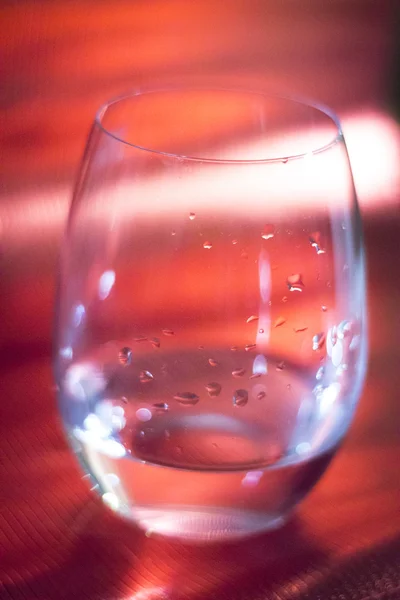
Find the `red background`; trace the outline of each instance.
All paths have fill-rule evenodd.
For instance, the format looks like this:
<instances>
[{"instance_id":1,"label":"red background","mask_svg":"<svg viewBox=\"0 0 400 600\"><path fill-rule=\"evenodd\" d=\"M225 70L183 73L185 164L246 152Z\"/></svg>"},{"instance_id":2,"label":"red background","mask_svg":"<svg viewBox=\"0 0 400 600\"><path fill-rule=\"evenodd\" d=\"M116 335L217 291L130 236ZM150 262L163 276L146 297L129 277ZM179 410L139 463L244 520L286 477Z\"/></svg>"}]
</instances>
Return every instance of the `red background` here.
<instances>
[{"instance_id":1,"label":"red background","mask_svg":"<svg viewBox=\"0 0 400 600\"><path fill-rule=\"evenodd\" d=\"M1 128L0 135L1 360L0 365L0 598L130 598L138 600L161 598L305 598L331 598L400 597L400 551L399 332L400 272L398 268L400 223L399 196L399 128L389 106L395 55L395 4L384 0L302 1L235 0L224 2L180 0L47 2L4 2L0 9ZM76 171L92 117L99 104L126 89L172 75L225 73L264 77L268 84L318 98L333 107L343 120L365 223L371 336L368 378L354 425L337 459L291 523L279 532L237 544L199 548L147 537L111 514L87 488L65 442L58 419L51 373L51 333L56 257Z\"/></svg>"}]
</instances>

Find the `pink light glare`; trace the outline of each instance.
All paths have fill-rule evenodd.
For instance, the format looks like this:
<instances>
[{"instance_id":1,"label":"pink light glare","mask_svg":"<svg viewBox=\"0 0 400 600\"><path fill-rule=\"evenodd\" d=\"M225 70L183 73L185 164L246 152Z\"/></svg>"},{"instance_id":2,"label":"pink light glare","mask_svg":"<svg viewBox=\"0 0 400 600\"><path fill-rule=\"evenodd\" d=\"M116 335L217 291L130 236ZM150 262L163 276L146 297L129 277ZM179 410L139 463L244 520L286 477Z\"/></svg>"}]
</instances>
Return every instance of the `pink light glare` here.
<instances>
[{"instance_id":1,"label":"pink light glare","mask_svg":"<svg viewBox=\"0 0 400 600\"><path fill-rule=\"evenodd\" d=\"M398 204L396 193L400 186L400 137L399 126L389 117L375 112L370 114L344 116L342 121L357 191L362 209L367 212ZM219 177L214 178L212 168L207 173L207 181L202 172L195 168L181 182L179 196L176 189L175 178L169 178L167 171L162 177L162 184L149 178L135 183L135 193L143 198L147 197L146 210L153 212L159 217L167 201L170 212L174 207L180 212L180 199L187 196L188 190L198 189L198 195L194 200L206 207L209 198L209 208L214 209L217 201L222 211L234 207L235 211L247 210L247 206L243 206L243 196L248 190L248 182L240 177L239 170L233 165L229 165L229 199ZM8 202L0 218L4 245L15 248L53 234L58 236L60 229L64 226L72 189L66 186L46 190L39 195L33 192L21 200L16 197L14 202ZM300 190L294 188L288 195L286 187L284 197L278 184L277 169L285 169L285 164L270 165L267 189L263 169L256 165L246 167L246 177L251 177L255 193L252 199L254 210L264 205L266 191L269 197L268 211L271 215L282 210L282 204L288 208L294 208L300 204L316 208L320 202L321 182L328 177L333 165L330 161L325 161L324 166L306 191L310 192L305 199ZM132 183L125 180L112 195L124 217L133 216ZM296 171L303 169L306 158L290 163L290 167ZM154 198L154 188L163 188L163 198L158 202ZM246 144L239 152L242 158L246 158ZM334 185L331 191L333 202L336 190ZM18 231L18 237L11 236L12 231ZM325 135L322 130L319 139L323 140ZM318 156L310 156L310 160L318 160Z\"/></svg>"}]
</instances>

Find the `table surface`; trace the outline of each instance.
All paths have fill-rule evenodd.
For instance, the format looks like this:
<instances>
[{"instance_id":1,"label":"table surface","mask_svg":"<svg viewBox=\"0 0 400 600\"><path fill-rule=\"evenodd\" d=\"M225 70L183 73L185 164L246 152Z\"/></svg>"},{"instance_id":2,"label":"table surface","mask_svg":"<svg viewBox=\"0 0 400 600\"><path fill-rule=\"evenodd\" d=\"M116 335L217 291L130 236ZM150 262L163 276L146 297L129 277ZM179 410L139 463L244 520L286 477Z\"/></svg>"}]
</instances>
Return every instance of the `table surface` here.
<instances>
[{"instance_id":1,"label":"table surface","mask_svg":"<svg viewBox=\"0 0 400 600\"><path fill-rule=\"evenodd\" d=\"M313 77L304 83L322 97L330 97L335 88L337 108L363 110L372 97L378 106L381 81L378 60L387 50L385 13L387 5L365 2L362 13L355 1L343 12L332 7L316 13L317 29L309 39L310 14L297 12L297 29L276 3L266 2L271 11L265 18L263 4L252 0L246 10L235 0L235 17L220 7L212 18L222 25L227 18L229 36L209 36L200 61L196 52L208 28L209 2L201 3L192 16L183 2L154 2L151 11L144 2L135 2L135 9L120 1L114 3L85 1L69 10L66 3L11 3L3 9L1 46L9 58L2 67L7 82L1 98L6 110L1 142L5 157L0 209L2 268L1 310L2 324L0 375L0 599L70 599L106 600L207 599L382 599L400 598L400 348L399 341L400 272L399 265L400 213L396 189L389 206L377 194L374 210L365 210L365 233L368 261L368 295L370 322L370 354L367 380L354 424L344 444L324 477L283 530L237 543L197 546L146 536L130 524L118 519L87 487L65 441L57 411L51 368L51 328L56 254L67 201L60 184L69 189L87 126L95 106L115 89L122 89L135 70L141 68L139 78L159 70L166 60L184 72L188 61L197 61L200 69L216 55L224 64L235 59L224 51L234 36L249 44L248 26L256 39L241 64L244 70L255 59L259 67L274 56L274 65L285 64L289 79L294 77L302 60L308 60L320 47L325 49L325 63L314 65ZM330 84L317 88L327 61L341 61L333 50L355 38L359 41L352 55L331 72ZM178 14L190 57L180 63L179 44L167 43L176 36L174 21ZM292 34L308 41L296 63L288 46ZM263 54L260 49L266 33L257 25L261 18L272 36ZM197 38L190 41L185 19L197 21ZM133 31L137 55L128 52ZM286 54L276 59L274 48L285 48ZM154 43L163 31L163 51ZM344 84L356 76L351 94ZM366 70L360 66L369 59L375 62ZM332 22L339 40L333 41ZM315 9L317 3L309 1L305 5Z\"/></svg>"}]
</instances>

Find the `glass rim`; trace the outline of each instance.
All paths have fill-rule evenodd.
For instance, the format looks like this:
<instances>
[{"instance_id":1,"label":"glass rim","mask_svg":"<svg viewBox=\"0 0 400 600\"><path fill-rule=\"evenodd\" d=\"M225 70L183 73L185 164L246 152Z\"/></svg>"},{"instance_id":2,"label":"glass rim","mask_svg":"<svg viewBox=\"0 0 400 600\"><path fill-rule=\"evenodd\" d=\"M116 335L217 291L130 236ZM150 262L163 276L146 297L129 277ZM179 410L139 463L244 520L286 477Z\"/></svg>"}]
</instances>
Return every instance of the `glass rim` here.
<instances>
[{"instance_id":1,"label":"glass rim","mask_svg":"<svg viewBox=\"0 0 400 600\"><path fill-rule=\"evenodd\" d=\"M304 96L268 91L256 90L245 87L239 87L208 85L189 85L175 85L152 88L136 91L126 92L103 103L95 114L94 124L106 135L127 146L158 156L198 163L230 164L235 165L279 163L305 158L311 155L319 154L327 151L344 139L340 121L336 113L328 106L320 102ZM149 148L126 140L107 129L102 122L103 117L108 109L122 101L139 96L176 91L198 91L228 92L252 95L295 103L315 110L329 118L336 128L336 135L328 142L314 149L296 154L254 159L236 159L210 158L180 154Z\"/></svg>"}]
</instances>

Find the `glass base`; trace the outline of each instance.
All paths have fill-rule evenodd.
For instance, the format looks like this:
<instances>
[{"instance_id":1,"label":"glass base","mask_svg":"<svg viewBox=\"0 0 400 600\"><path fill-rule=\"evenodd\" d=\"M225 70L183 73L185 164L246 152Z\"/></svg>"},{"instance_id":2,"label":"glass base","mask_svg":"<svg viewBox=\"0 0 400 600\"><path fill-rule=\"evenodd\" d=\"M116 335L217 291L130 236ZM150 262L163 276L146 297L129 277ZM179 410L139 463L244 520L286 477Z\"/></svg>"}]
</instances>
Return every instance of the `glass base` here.
<instances>
[{"instance_id":1,"label":"glass base","mask_svg":"<svg viewBox=\"0 0 400 600\"><path fill-rule=\"evenodd\" d=\"M276 529L284 525L289 518L289 514L281 515L262 515L243 510L220 511L216 510L203 511L175 509L163 510L139 507L134 510L133 519L146 533L148 537L155 534L186 540L198 542L220 541L233 540L247 537Z\"/></svg>"}]
</instances>

